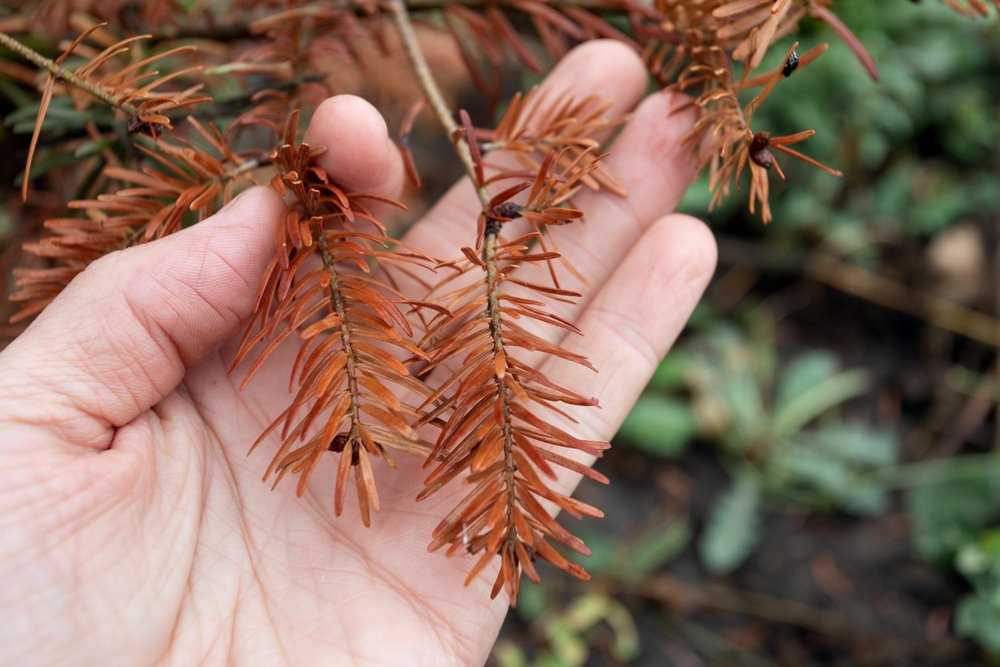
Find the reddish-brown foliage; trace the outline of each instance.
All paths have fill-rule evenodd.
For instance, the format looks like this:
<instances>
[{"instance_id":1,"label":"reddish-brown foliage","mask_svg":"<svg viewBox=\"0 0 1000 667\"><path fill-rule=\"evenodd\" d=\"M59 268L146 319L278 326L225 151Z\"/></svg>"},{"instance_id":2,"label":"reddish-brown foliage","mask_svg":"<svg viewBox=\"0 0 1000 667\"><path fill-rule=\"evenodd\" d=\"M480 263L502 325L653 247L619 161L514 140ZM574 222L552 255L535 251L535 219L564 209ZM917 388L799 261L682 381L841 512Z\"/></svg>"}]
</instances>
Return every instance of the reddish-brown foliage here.
<instances>
[{"instance_id":1,"label":"reddish-brown foliage","mask_svg":"<svg viewBox=\"0 0 1000 667\"><path fill-rule=\"evenodd\" d=\"M33 160L43 125L57 87L56 71L62 71L61 78L73 84L65 89L76 108L82 111L99 100L127 114L129 132L144 132L155 137L164 128L170 128L171 122L166 113L204 103L211 98L198 94L204 85L196 83L182 90L163 90L164 85L188 77L200 69L198 65L179 69L163 76L150 68L161 60L193 52L192 47L182 46L147 57L135 58L121 57L132 52L131 46L151 37L144 34L103 45L97 37L98 48L89 46L86 41L105 25L97 24L88 28L73 40L49 66L49 72L42 89L41 99L25 167L21 198L27 199ZM43 64L32 51L3 35L5 45ZM87 59L74 69L63 65L74 52L81 52ZM99 140L102 135L93 122L88 122L85 129L92 139Z\"/></svg>"},{"instance_id":2,"label":"reddish-brown foliage","mask_svg":"<svg viewBox=\"0 0 1000 667\"><path fill-rule=\"evenodd\" d=\"M598 509L568 497L552 487L559 467L605 482L605 477L571 457L574 451L598 457L609 444L579 439L566 430L575 421L561 406L595 407L598 402L552 380L523 359L526 353L538 353L590 368L588 361L530 329L535 325L574 335L582 333L571 323L545 309L552 300L570 302L581 295L560 287L552 264L560 255L544 246L544 228L578 221L584 215L569 202L580 187L606 188L615 181L603 170L593 150L598 146L593 136L617 122L604 116L608 106L594 99L546 101L532 95L516 98L495 131L483 132L472 129L463 113L465 137L488 137L490 147L515 154L516 167L492 167L473 149L478 186L502 182L505 187L481 214L477 248L462 247L464 259L452 265L454 272L435 287L435 298L446 310L430 321L424 339L430 361L424 372L444 368L446 378L425 401L423 421L440 423L440 431L427 463L433 467L420 498L429 496L454 479L461 479L470 488L459 504L433 531L432 551L447 545L449 555L462 550L480 557L465 580L469 582L497 557L501 565L491 593L494 597L504 588L515 605L522 573L537 581L536 556L584 580L589 575L551 546L554 541L587 555L586 545L555 521L543 504L546 500L575 517L603 515ZM549 262L552 285L519 279L523 266ZM523 233L503 231L520 220L530 223ZM520 193L527 193L522 204L512 200Z\"/></svg>"},{"instance_id":3,"label":"reddish-brown foliage","mask_svg":"<svg viewBox=\"0 0 1000 667\"><path fill-rule=\"evenodd\" d=\"M14 323L40 312L79 273L93 261L106 254L168 235L179 230L189 214L196 221L206 218L224 205L248 177L259 161L244 159L232 152L216 129L191 118L188 123L199 143L178 136L173 142L162 138L149 140L148 144L137 144L136 148L149 159L149 164L137 169L109 166L103 170L103 176L110 181L122 184L119 189L92 199L71 201L68 205L77 215L46 220L42 225L50 234L23 246L26 253L52 261L49 267L14 269L16 288L9 299L25 304L10 318Z\"/></svg>"},{"instance_id":4,"label":"reddish-brown foliage","mask_svg":"<svg viewBox=\"0 0 1000 667\"><path fill-rule=\"evenodd\" d=\"M268 266L255 309L233 366L253 358L242 383L245 387L268 358L282 343L296 335L302 342L289 376L289 389L297 388L290 404L258 438L255 448L276 431L281 442L263 478L273 477L275 486L289 472L299 475L296 493L303 494L312 471L327 451L339 453L334 498L335 514L342 514L352 468L364 524L369 525L371 512L380 509L373 475L372 458L395 465L390 449L424 456L428 450L413 428L417 413L397 396L401 393L426 394L428 390L411 376L404 362L392 353L393 348L409 356L425 356L411 340L415 334L401 307L423 308L426 304L405 299L392 287L386 272L430 266L430 259L404 250L387 237L385 227L371 214L369 203L388 200L373 194L349 192L337 185L315 161L318 151L296 141L297 113L287 123L283 142L272 158L279 171L271 185L288 199L289 209L280 230L277 255Z\"/></svg>"}]
</instances>

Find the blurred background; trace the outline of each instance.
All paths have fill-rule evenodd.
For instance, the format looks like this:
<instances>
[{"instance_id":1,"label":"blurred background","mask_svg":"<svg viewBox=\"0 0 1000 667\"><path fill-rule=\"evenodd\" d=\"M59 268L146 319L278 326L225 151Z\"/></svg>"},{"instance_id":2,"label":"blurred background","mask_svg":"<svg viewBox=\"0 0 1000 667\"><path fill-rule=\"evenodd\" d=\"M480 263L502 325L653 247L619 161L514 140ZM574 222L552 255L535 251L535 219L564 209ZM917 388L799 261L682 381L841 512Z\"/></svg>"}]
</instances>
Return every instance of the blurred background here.
<instances>
[{"instance_id":1,"label":"blurred background","mask_svg":"<svg viewBox=\"0 0 1000 667\"><path fill-rule=\"evenodd\" d=\"M806 152L846 172L842 180L788 161L789 179L773 194L775 221L766 228L746 214L743 192L712 213L705 181L692 188L682 210L709 220L721 247L718 272L702 305L599 464L612 485L582 484L578 496L605 509L608 519L573 524L595 553L583 561L595 580L583 585L548 568L542 585L527 587L504 629L493 659L499 667L574 667L582 665L931 665L1000 664L1000 363L1000 30L996 21L968 21L937 4L841 0L836 8L879 62L883 80L875 85L843 45L818 24L804 23L803 46L829 40L832 49L803 75L781 84L755 124L778 133L814 127Z\"/></svg>"},{"instance_id":2,"label":"blurred background","mask_svg":"<svg viewBox=\"0 0 1000 667\"><path fill-rule=\"evenodd\" d=\"M817 129L805 152L845 172L841 180L786 159L789 182L772 186L775 221L766 227L746 214L744 192L709 213L706 183L693 187L681 209L710 221L720 247L720 267L704 301L599 464L613 482L608 488L585 482L577 495L607 511L607 520L572 523L595 553L583 563L595 578L584 585L548 567L541 585L525 584L518 608L509 615L491 661L498 667L768 665L957 665L1000 664L1000 277L1000 23L959 17L936 2L837 0L837 12L858 34L879 63L883 80L875 85L847 49L819 23L804 22L803 48L828 40L832 49L803 75L784 81L758 116L757 130ZM0 286L42 218L60 213L66 196L47 196L41 186L26 209L10 186L0 191ZM37 107L36 97L0 74L0 149L13 158L0 163L0 183L16 183ZM403 63L389 58L376 68L378 85L345 78L341 89L362 92L385 111L394 129L417 93ZM457 177L445 140L414 146L417 162L430 179L409 201L418 212ZM460 68L445 83L462 104L490 122ZM35 174L77 164L89 153L47 153L43 143ZM454 65L456 57L449 38L425 33L432 62ZM71 131L83 121L67 106L49 111L49 132ZM526 88L538 79L510 71L505 89ZM19 329L0 324L0 340ZM775 67L786 48L771 49ZM432 125L415 135L437 135Z\"/></svg>"}]
</instances>

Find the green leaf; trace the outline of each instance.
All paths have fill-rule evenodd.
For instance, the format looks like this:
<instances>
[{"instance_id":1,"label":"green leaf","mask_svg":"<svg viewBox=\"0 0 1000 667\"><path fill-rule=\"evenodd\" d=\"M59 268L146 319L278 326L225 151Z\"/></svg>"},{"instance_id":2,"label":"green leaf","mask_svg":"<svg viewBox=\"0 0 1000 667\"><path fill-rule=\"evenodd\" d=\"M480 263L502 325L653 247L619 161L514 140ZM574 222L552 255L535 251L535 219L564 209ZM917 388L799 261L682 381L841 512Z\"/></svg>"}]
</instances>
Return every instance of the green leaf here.
<instances>
[{"instance_id":1,"label":"green leaf","mask_svg":"<svg viewBox=\"0 0 1000 667\"><path fill-rule=\"evenodd\" d=\"M113 120L107 111L97 110L80 111L72 106L68 99L55 98L47 111L43 128L47 132L57 132L84 128L89 120L106 127ZM6 122L12 126L15 133L29 134L33 132L39 105L35 102L32 106L19 108L7 116Z\"/></svg>"},{"instance_id":2,"label":"green leaf","mask_svg":"<svg viewBox=\"0 0 1000 667\"><path fill-rule=\"evenodd\" d=\"M965 545L960 549L955 559L956 569L972 582L978 591L988 591L1000 599L1000 530L992 529L981 533L976 541Z\"/></svg>"},{"instance_id":3,"label":"green leaf","mask_svg":"<svg viewBox=\"0 0 1000 667\"><path fill-rule=\"evenodd\" d=\"M71 154L62 151L41 147L31 167L31 176L33 179L44 175L55 169L62 167L78 164L78 160ZM19 171L14 183L19 185L23 180L23 173Z\"/></svg>"},{"instance_id":4,"label":"green leaf","mask_svg":"<svg viewBox=\"0 0 1000 667\"><path fill-rule=\"evenodd\" d=\"M6 208L0 210L0 239L3 239L14 231L15 223L10 210Z\"/></svg>"},{"instance_id":5,"label":"green leaf","mask_svg":"<svg viewBox=\"0 0 1000 667\"><path fill-rule=\"evenodd\" d=\"M886 467L895 463L897 454L897 442L892 432L872 429L862 424L850 423L833 423L824 425L813 431L800 433L783 448L781 455L773 460L770 471L779 477L779 485L803 487L818 494L817 502L832 503L845 510L860 514L878 514L886 509L888 498L882 473Z\"/></svg>"},{"instance_id":6,"label":"green leaf","mask_svg":"<svg viewBox=\"0 0 1000 667\"><path fill-rule=\"evenodd\" d=\"M908 508L912 521L914 538L918 552L927 560L948 562L962 546L976 540L981 530L1000 519L1000 487L996 480L996 470L984 465L983 475L939 483L928 483L913 490L907 498Z\"/></svg>"},{"instance_id":7,"label":"green leaf","mask_svg":"<svg viewBox=\"0 0 1000 667\"><path fill-rule=\"evenodd\" d=\"M975 594L962 599L958 606L956 613L956 631L960 636L975 640L992 652L1000 653L1000 600L996 594L990 596L979 594Z\"/></svg>"},{"instance_id":8,"label":"green leaf","mask_svg":"<svg viewBox=\"0 0 1000 667\"><path fill-rule=\"evenodd\" d=\"M550 627L548 633L549 642L552 649L551 662L541 663L555 667L581 667L586 661L589 655L588 644L562 624L553 623Z\"/></svg>"},{"instance_id":9,"label":"green leaf","mask_svg":"<svg viewBox=\"0 0 1000 667\"><path fill-rule=\"evenodd\" d=\"M822 426L803 436L814 447L851 464L873 467L883 467L896 463L898 446L895 434L888 430L871 428L863 424L851 422L844 422Z\"/></svg>"},{"instance_id":10,"label":"green leaf","mask_svg":"<svg viewBox=\"0 0 1000 667\"><path fill-rule=\"evenodd\" d=\"M541 584L537 584L525 578L522 582L521 588L519 592L517 610L518 615L527 621L532 621L543 615L549 609L549 603L546 590Z\"/></svg>"},{"instance_id":11,"label":"green leaf","mask_svg":"<svg viewBox=\"0 0 1000 667\"><path fill-rule=\"evenodd\" d=\"M659 365L649 383L648 387L663 391L670 391L682 388L685 384L687 374L690 368L697 363L695 357L684 350L680 349L671 352Z\"/></svg>"},{"instance_id":12,"label":"green leaf","mask_svg":"<svg viewBox=\"0 0 1000 667\"><path fill-rule=\"evenodd\" d=\"M528 667L528 663L527 658L521 648L515 642L508 640L500 640L496 645L493 651L493 657L498 667Z\"/></svg>"},{"instance_id":13,"label":"green leaf","mask_svg":"<svg viewBox=\"0 0 1000 667\"><path fill-rule=\"evenodd\" d=\"M618 552L620 548L620 541L605 531L581 526L576 535L584 542L591 551L590 555L584 556L577 556L576 560L588 571L595 574L603 574L612 572L616 566Z\"/></svg>"},{"instance_id":14,"label":"green leaf","mask_svg":"<svg viewBox=\"0 0 1000 667\"><path fill-rule=\"evenodd\" d=\"M532 662L532 667L576 667L566 662L559 657L549 652L545 652Z\"/></svg>"},{"instance_id":15,"label":"green leaf","mask_svg":"<svg viewBox=\"0 0 1000 667\"><path fill-rule=\"evenodd\" d=\"M784 439L797 433L810 422L841 403L862 393L868 386L867 374L859 369L840 373L814 384L795 395L787 397L786 401L777 405L771 425L772 435L778 439Z\"/></svg>"},{"instance_id":16,"label":"green leaf","mask_svg":"<svg viewBox=\"0 0 1000 667\"><path fill-rule=\"evenodd\" d=\"M837 360L833 354L823 351L814 351L800 355L789 363L781 373L776 393L776 404L781 405L786 403L836 374L837 368Z\"/></svg>"},{"instance_id":17,"label":"green leaf","mask_svg":"<svg viewBox=\"0 0 1000 667\"><path fill-rule=\"evenodd\" d=\"M618 660L627 661L636 657L639 651L639 636L633 620L627 608L613 598L599 593L588 593L576 599L566 611L548 626L547 631L550 642L566 664L583 665L589 652L583 635L599 623L604 622L610 626L613 637L611 652Z\"/></svg>"},{"instance_id":18,"label":"green leaf","mask_svg":"<svg viewBox=\"0 0 1000 667\"><path fill-rule=\"evenodd\" d=\"M28 106L34 102L34 98L28 94L10 79L0 74L0 95L2 95L11 101L15 107Z\"/></svg>"},{"instance_id":19,"label":"green leaf","mask_svg":"<svg viewBox=\"0 0 1000 667\"><path fill-rule=\"evenodd\" d=\"M714 505L707 527L700 540L699 549L703 563L712 573L721 574L731 572L744 562L758 542L759 537L760 485L757 473L749 470L742 470L728 490Z\"/></svg>"},{"instance_id":20,"label":"green leaf","mask_svg":"<svg viewBox=\"0 0 1000 667\"><path fill-rule=\"evenodd\" d=\"M753 375L748 372L738 372L724 379L717 389L719 395L724 402L728 415L729 440L738 448L755 440L765 424L766 415L760 389Z\"/></svg>"},{"instance_id":21,"label":"green leaf","mask_svg":"<svg viewBox=\"0 0 1000 667\"><path fill-rule=\"evenodd\" d=\"M818 505L833 505L858 514L877 514L885 511L888 501L887 493L875 476L873 471L855 470L846 462L800 443L795 443L785 449L772 465L772 472L778 476L782 487L804 489L818 495L812 501Z\"/></svg>"},{"instance_id":22,"label":"green leaf","mask_svg":"<svg viewBox=\"0 0 1000 667\"><path fill-rule=\"evenodd\" d=\"M641 580L681 554L690 541L691 535L690 527L686 519L670 519L663 525L651 530L619 551L616 560L615 570L620 578L626 581L636 581Z\"/></svg>"},{"instance_id":23,"label":"green leaf","mask_svg":"<svg viewBox=\"0 0 1000 667\"><path fill-rule=\"evenodd\" d=\"M612 600L605 619L613 632L613 639L610 649L612 656L617 660L623 662L629 662L638 657L640 650L640 639L634 620L626 607L619 602Z\"/></svg>"},{"instance_id":24,"label":"green leaf","mask_svg":"<svg viewBox=\"0 0 1000 667\"><path fill-rule=\"evenodd\" d=\"M81 143L73 152L74 158L83 158L98 154L105 149L111 147L116 143L116 139L109 139L105 138L100 140L91 140Z\"/></svg>"},{"instance_id":25,"label":"green leaf","mask_svg":"<svg viewBox=\"0 0 1000 667\"><path fill-rule=\"evenodd\" d=\"M697 431L697 422L691 409L684 403L675 399L656 395L643 396L633 408L620 429L618 436L625 439L641 450L659 457L674 458L681 454L689 441L693 439Z\"/></svg>"}]
</instances>

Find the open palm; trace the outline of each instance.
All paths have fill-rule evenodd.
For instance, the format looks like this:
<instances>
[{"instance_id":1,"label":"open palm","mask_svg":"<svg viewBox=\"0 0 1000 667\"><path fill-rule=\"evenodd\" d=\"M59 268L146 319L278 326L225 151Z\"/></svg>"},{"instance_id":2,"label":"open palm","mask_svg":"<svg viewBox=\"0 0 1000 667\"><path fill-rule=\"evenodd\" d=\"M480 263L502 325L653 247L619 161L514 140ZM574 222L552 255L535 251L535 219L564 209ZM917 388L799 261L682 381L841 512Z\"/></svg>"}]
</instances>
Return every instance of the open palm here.
<instances>
[{"instance_id":1,"label":"open palm","mask_svg":"<svg viewBox=\"0 0 1000 667\"><path fill-rule=\"evenodd\" d=\"M87 269L0 358L0 664L190 664L475 665L484 663L506 612L506 600L489 601L490 576L466 588L461 585L469 562L426 552L429 533L461 492L456 487L420 503L413 501L423 476L417 461L376 469L382 508L369 529L363 529L354 504L337 520L332 515L333 464L318 466L302 499L285 483L272 491L259 480L275 443L268 441L249 458L246 447L287 403L287 370L295 349L279 350L244 393L225 372L241 321L249 314L261 272L270 255L282 204L270 190L253 189L205 223L163 240L108 256ZM600 374L540 361L556 381L599 398L603 409L574 427L581 438L608 439L615 430L692 310L714 267L714 244L702 224L671 212L694 174L681 144L691 115L671 112L677 98L657 93L641 103L616 142L607 165L630 192L627 199L591 194L578 198L587 222L557 232L557 245L588 279L581 302L559 312L587 333L563 344L590 357ZM323 159L326 170L350 188L394 195L402 184L402 163L376 110L356 97L337 97L324 103L313 119L306 141L330 147ZM645 74L638 57L618 43L592 41L571 53L549 77L546 87L578 96L595 93L615 101L617 113L629 112L644 94ZM451 256L474 240L477 201L469 185L461 182L411 231L406 242L432 255Z\"/></svg>"}]
</instances>

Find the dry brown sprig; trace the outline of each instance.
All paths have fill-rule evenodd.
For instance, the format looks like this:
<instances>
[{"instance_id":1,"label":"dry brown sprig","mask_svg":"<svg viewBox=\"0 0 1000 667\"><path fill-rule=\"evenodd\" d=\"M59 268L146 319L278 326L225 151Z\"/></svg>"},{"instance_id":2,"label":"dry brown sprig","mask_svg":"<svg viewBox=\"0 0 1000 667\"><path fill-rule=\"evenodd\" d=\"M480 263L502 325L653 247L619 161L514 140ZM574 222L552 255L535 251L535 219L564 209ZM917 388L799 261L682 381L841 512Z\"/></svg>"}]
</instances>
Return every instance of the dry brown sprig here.
<instances>
[{"instance_id":1,"label":"dry brown sprig","mask_svg":"<svg viewBox=\"0 0 1000 667\"><path fill-rule=\"evenodd\" d=\"M526 190L531 179L537 178L519 215L539 233L538 242L543 252L559 251L554 241L544 233L547 227L572 221L558 217L572 209L569 202L579 189L604 190L619 196L625 196L625 189L601 162L600 139L623 122L624 118L610 115L611 102L595 96L578 99L562 95L547 95L536 87L526 94L516 93L495 128L473 128L467 115L463 115L465 135L472 137L476 153L490 153L490 160L483 160L483 168L490 173L483 181L484 185L509 184L513 180ZM557 183L550 180L559 172L575 173L575 180ZM554 260L546 260L554 287L560 287ZM587 282L565 258L560 258L561 265L582 282ZM506 168L496 161L515 161L519 169Z\"/></svg>"},{"instance_id":2,"label":"dry brown sprig","mask_svg":"<svg viewBox=\"0 0 1000 667\"><path fill-rule=\"evenodd\" d=\"M172 122L166 113L206 102L211 99L199 93L203 85L195 84L181 90L165 91L161 89L165 84L188 76L200 70L199 66L181 68L163 76L149 68L164 59L193 51L193 47L183 46L146 57L131 58L136 44L151 37L146 35L128 38L101 49L93 49L84 62L73 69L63 65L74 52L84 46L87 38L106 24L97 24L84 31L66 46L55 60L49 60L6 34L0 32L0 43L47 71L33 133L26 161L22 189L22 199L27 199L32 164L46 115L56 90L57 80L70 85L67 91L77 109L85 110L95 99L126 114L129 132L143 132L155 137L163 128L170 128ZM88 123L88 132L95 138L100 136L93 124Z\"/></svg>"},{"instance_id":3,"label":"dry brown sprig","mask_svg":"<svg viewBox=\"0 0 1000 667\"><path fill-rule=\"evenodd\" d=\"M161 28L175 15L175 10L181 9L175 0L146 0L139 2L132 0L32 0L23 1L14 0L15 4L23 5L24 11L34 25L44 26L49 34L61 37L78 28L79 18L83 16L91 16L103 21L120 26L127 18L130 22L139 21L146 26L157 26Z\"/></svg>"},{"instance_id":4,"label":"dry brown sprig","mask_svg":"<svg viewBox=\"0 0 1000 667\"><path fill-rule=\"evenodd\" d=\"M558 161L557 167L566 167L581 160L588 167L579 184L593 190L604 189L619 195L625 195L623 186L600 164L599 137L605 135L622 123L623 118L610 116L611 101L595 96L590 96L579 99L567 96L550 99L537 88L526 94L516 93L494 129L474 129L474 139L482 144L481 151L501 151L506 155L513 155L521 166L530 173L537 173L543 161L553 155Z\"/></svg>"},{"instance_id":5,"label":"dry brown sprig","mask_svg":"<svg viewBox=\"0 0 1000 667\"><path fill-rule=\"evenodd\" d=\"M27 253L53 262L50 267L14 269L16 288L9 299L25 304L10 318L14 323L41 311L72 279L92 262L106 254L168 235L179 230L187 217L199 221L216 212L250 176L252 170L260 165L260 160L245 160L233 152L217 129L189 117L188 123L199 141L177 138L172 142L162 138L151 140L149 145L136 145L149 162L136 170L109 165L102 171L105 178L125 185L115 191L92 199L71 201L67 207L78 212L77 216L47 220L43 226L51 234L23 246Z\"/></svg>"},{"instance_id":6,"label":"dry brown sprig","mask_svg":"<svg viewBox=\"0 0 1000 667\"><path fill-rule=\"evenodd\" d=\"M541 67L537 55L516 30L508 15L528 18L542 44L552 57L560 57L572 43L599 37L614 38L644 52L652 72L663 85L671 85L697 96L711 131L692 136L705 148L705 165L720 165L739 150L747 151L755 133L738 111L741 84L761 63L774 42L797 29L799 21L810 13L830 23L874 75L874 64L852 33L826 8L831 0L663 0L650 6L628 0L587 1L579 0L509 0L480 7L476 2L441 2L445 27L452 33L471 80L491 102L496 102L500 93L500 69L510 53L529 70ZM300 44L304 35L312 35L312 29L303 29L303 21L350 21L353 26L358 7L349 3L303 4L258 21L258 26L266 26L278 44ZM260 106L247 112L254 119L282 117L284 95L265 95ZM635 39L617 30L601 15L617 13L628 17ZM713 178L717 200L730 191L730 181ZM282 53L276 60L287 66L296 61L293 53ZM769 190L759 177L750 186L759 195ZM768 201L760 205L765 222L771 218ZM745 63L742 81L733 70L738 62ZM410 1L415 8L425 7L424 2ZM754 102L759 105L771 90L767 91Z\"/></svg>"},{"instance_id":7,"label":"dry brown sprig","mask_svg":"<svg viewBox=\"0 0 1000 667\"><path fill-rule=\"evenodd\" d=\"M209 69L209 74L267 78L293 84L282 89L272 86L259 89L253 95L253 105L238 116L230 128L234 131L247 126L264 125L280 136L286 119L292 110L314 108L335 91L328 80L331 62L343 66L363 67L363 59L358 55L356 45L360 40L381 43L379 25L373 16L376 9L374 3L357 2L290 3L259 3L267 7L279 4L280 10L255 19L249 26L250 34L262 37L253 47L241 53L238 60ZM363 23L356 12L371 20Z\"/></svg>"},{"instance_id":8,"label":"dry brown sprig","mask_svg":"<svg viewBox=\"0 0 1000 667\"><path fill-rule=\"evenodd\" d=\"M826 51L824 43L800 56L797 43L787 53L781 65L764 75L752 76L775 41L795 30L800 20L810 12L842 28L841 35L850 44L860 42L827 10L828 0L809 0L803 3L790 0L706 0L698 2L675 2L660 0L654 5L663 16L658 26L643 28L648 37L645 54L651 70L661 83L693 96L693 103L700 111L699 118L686 143L701 154L701 163L708 168L713 207L729 194L746 169L750 173L749 210L754 213L759 205L763 222L771 221L769 172L775 163L768 144L836 176L840 173L786 146L812 136L811 129L771 140L766 134L754 131L751 124L754 113L782 80L803 69ZM740 94L760 87L762 89L745 105ZM862 62L868 65L871 57L856 50ZM742 61L742 74L736 67Z\"/></svg>"},{"instance_id":9,"label":"dry brown sprig","mask_svg":"<svg viewBox=\"0 0 1000 667\"><path fill-rule=\"evenodd\" d=\"M521 322L531 322L573 334L581 333L573 324L546 310L548 301L571 302L581 294L555 286L525 281L518 276L520 267L559 259L559 253L539 248L540 226L579 220L584 214L564 203L594 171L596 162L580 159L566 164L561 153L550 152L531 180L520 170L500 174L520 182L496 194L480 216L477 249L462 247L464 259L452 265L456 272L435 286L436 300L445 310L429 323L423 342L430 358L425 372L447 367L446 378L424 402L424 422L439 424L440 432L426 464L434 466L418 499L426 498L458 478L472 488L434 530L431 551L447 546L448 556L463 551L480 557L465 579L468 585L497 557L501 566L491 590L492 598L505 589L512 605L516 604L522 573L537 582L536 555L580 579L590 578L584 569L561 554L549 541L556 542L588 555L585 544L556 522L545 508L545 500L577 518L604 516L598 509L556 491L543 478L556 479L556 469L563 468L606 483L606 477L557 450L564 449L600 456L609 444L580 439L550 421L553 415L575 422L560 405L595 407L597 401L558 384L524 361L522 353L539 353L591 368L588 360L529 331ZM503 227L520 218L528 218L537 229L510 239L503 234ZM488 174L477 152L481 188L486 186ZM512 201L514 195L529 191L524 205ZM468 274L479 278L460 283Z\"/></svg>"},{"instance_id":10,"label":"dry brown sprig","mask_svg":"<svg viewBox=\"0 0 1000 667\"><path fill-rule=\"evenodd\" d=\"M429 448L411 426L417 416L413 408L397 397L402 392L424 395L428 392L394 352L421 358L425 355L411 340L415 333L401 308L425 308L427 304L403 298L386 279L387 268L404 271L433 265L432 260L392 242L368 205L374 201L402 206L377 195L349 192L337 185L315 161L320 152L296 141L297 113L290 114L282 144L272 156L278 171L271 184L291 205L281 226L276 255L267 267L254 312L232 367L253 359L241 382L244 388L276 349L295 334L302 342L289 376L289 391L296 390L290 404L254 442L251 451L277 431L280 444L263 476L275 485L289 472L299 476L296 493L301 496L316 465L327 451L339 454L334 495L335 515L342 514L352 467L363 522L369 526L372 512L380 509L371 460L378 459L395 466L390 450L424 456Z\"/></svg>"},{"instance_id":11,"label":"dry brown sprig","mask_svg":"<svg viewBox=\"0 0 1000 667\"><path fill-rule=\"evenodd\" d=\"M552 415L574 424L575 420L562 406L595 407L597 402L551 380L525 360L526 353L539 354L592 368L586 359L529 331L524 323L554 328L560 333L580 334L572 323L545 309L549 301L571 302L581 294L559 287L553 272L551 285L519 278L520 267L560 259L559 252L544 249L540 227L582 219L583 213L568 201L600 165L590 156L595 137L582 134L581 129L605 130L604 106L591 99L579 104L560 96L548 104L524 105L520 98L500 131L485 133L514 148L522 163L507 167L485 163L476 131L465 111L460 111L461 127L452 117L417 42L406 7L398 0L391 5L402 41L427 98L444 130L450 135L480 201L475 247L462 247L463 260L450 265L456 273L441 280L432 292L443 311L429 323L421 345L430 356L423 376L439 370L445 377L421 406L421 422L437 426L440 432L425 465L435 465L418 500L427 497L458 477L474 487L436 527L430 547L433 551L447 545L449 555L462 550L480 557L465 579L467 584L499 557L500 564L490 597L505 589L511 604L516 605L522 573L537 581L536 555L582 580L589 577L585 570L562 555L549 539L588 554L585 544L556 522L545 508L545 500L574 516L603 516L598 509L559 493L541 479L555 479L559 467L605 482L604 476L557 449L561 448L598 456L610 445L581 439L551 422ZM503 228L528 215L534 230L507 238ZM537 169L525 170L525 158L537 152L545 157ZM584 153L567 162L564 158L571 145ZM488 190L493 182L508 186L494 195ZM533 129L522 131L526 108ZM523 203L513 201L520 193L527 193Z\"/></svg>"},{"instance_id":12,"label":"dry brown sprig","mask_svg":"<svg viewBox=\"0 0 1000 667\"><path fill-rule=\"evenodd\" d=\"M501 87L501 68L511 55L525 69L537 72L543 71L542 62L535 48L525 40L524 30L520 30L514 25L528 23L547 54L554 59L560 59L573 44L596 38L616 39L638 50L638 43L606 20L605 15L627 15L646 11L645 6L632 0L560 0L506 0L495 3L467 2L442 2L445 25L453 36L471 81L492 104L499 100ZM423 3L413 3L418 10Z\"/></svg>"}]
</instances>

